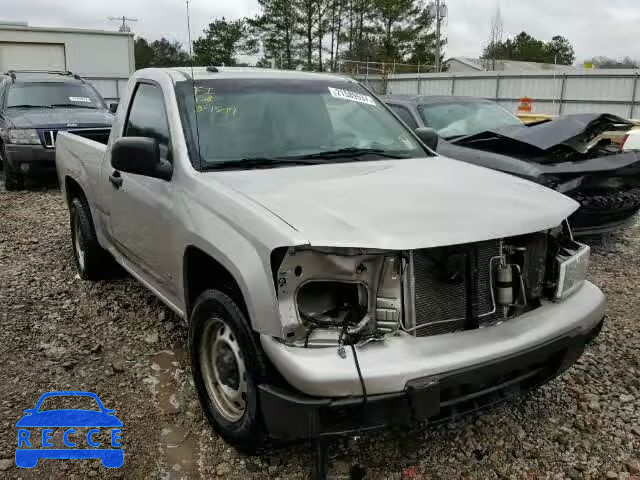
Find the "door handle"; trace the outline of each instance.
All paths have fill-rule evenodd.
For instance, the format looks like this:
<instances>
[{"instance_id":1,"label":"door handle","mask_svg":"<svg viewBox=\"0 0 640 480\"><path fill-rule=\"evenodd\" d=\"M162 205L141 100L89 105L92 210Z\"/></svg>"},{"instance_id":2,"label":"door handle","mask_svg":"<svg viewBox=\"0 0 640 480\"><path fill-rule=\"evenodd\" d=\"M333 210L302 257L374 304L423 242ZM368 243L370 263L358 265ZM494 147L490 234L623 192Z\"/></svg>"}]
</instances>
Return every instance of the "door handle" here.
<instances>
[{"instance_id":1,"label":"door handle","mask_svg":"<svg viewBox=\"0 0 640 480\"><path fill-rule=\"evenodd\" d=\"M122 186L123 182L123 178L121 176L120 172L116 170L109 176L109 180L111 183L114 189L118 189Z\"/></svg>"}]
</instances>

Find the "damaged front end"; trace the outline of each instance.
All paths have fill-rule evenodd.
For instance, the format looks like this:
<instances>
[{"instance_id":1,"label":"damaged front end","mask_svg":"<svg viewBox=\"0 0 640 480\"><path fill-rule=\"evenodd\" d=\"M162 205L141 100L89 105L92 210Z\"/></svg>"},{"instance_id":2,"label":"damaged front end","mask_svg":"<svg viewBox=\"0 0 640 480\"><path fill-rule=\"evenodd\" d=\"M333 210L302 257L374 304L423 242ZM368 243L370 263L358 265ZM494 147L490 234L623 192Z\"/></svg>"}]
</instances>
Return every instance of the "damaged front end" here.
<instances>
[{"instance_id":1,"label":"damaged front end","mask_svg":"<svg viewBox=\"0 0 640 480\"><path fill-rule=\"evenodd\" d=\"M476 411L543 384L564 371L581 356L585 344L598 334L604 313L604 297L597 288L585 280L590 248L573 240L566 221L559 227L534 233L456 245L398 251L345 248L317 248L306 246L277 249L271 257L283 332L280 338L264 335L260 337L264 351L285 382L259 384L261 406L268 431L274 437L287 440L318 438L422 421L439 422L467 413Z\"/></svg>"},{"instance_id":2,"label":"damaged front end","mask_svg":"<svg viewBox=\"0 0 640 480\"><path fill-rule=\"evenodd\" d=\"M282 341L290 347L309 348L334 347L344 357L344 346L352 344L361 347L371 342L380 342L390 335L407 335L422 337L478 329L502 323L539 307L544 300L559 301L572 293L585 278L589 248L574 241L566 224L551 230L507 238L458 245L403 251L294 247L282 251L279 264L274 271L282 328ZM580 269L574 266L573 261L579 261Z\"/></svg>"},{"instance_id":3,"label":"damaged front end","mask_svg":"<svg viewBox=\"0 0 640 480\"><path fill-rule=\"evenodd\" d=\"M454 140L455 145L519 159L536 166L526 178L568 195L582 206L570 219L574 232L581 235L596 234L614 230L626 226L640 209L640 151L623 152L615 139L634 126L630 122L614 115L600 114L578 114L565 116L554 120L528 126L510 127L502 130L488 131Z\"/></svg>"}]
</instances>

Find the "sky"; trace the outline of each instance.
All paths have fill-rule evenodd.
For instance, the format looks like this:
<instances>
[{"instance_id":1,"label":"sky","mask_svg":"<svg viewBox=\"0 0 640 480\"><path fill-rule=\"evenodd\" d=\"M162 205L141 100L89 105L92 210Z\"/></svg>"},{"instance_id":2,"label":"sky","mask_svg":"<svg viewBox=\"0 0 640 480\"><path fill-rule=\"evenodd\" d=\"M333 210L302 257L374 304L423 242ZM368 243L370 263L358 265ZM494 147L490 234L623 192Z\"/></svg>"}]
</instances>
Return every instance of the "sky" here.
<instances>
[{"instance_id":1,"label":"sky","mask_svg":"<svg viewBox=\"0 0 640 480\"><path fill-rule=\"evenodd\" d=\"M618 58L626 56L640 60L640 42L637 34L640 23L640 0L499 0L503 17L505 35L512 36L524 30L538 39L547 40L558 34L568 38L576 50L577 62L602 55ZM68 27L116 30L119 22L106 20L110 16L125 16L139 19L131 24L132 31L151 40L164 37L187 44L188 39L185 4L184 0L85 0L81 1L57 0L1 0L0 20L26 21L32 26ZM488 37L491 21L498 0L448 0L449 12L445 33L448 39L446 56L478 57ZM224 16L230 18L255 15L260 11L256 0L190 0L192 38L197 38L212 18Z\"/></svg>"}]
</instances>

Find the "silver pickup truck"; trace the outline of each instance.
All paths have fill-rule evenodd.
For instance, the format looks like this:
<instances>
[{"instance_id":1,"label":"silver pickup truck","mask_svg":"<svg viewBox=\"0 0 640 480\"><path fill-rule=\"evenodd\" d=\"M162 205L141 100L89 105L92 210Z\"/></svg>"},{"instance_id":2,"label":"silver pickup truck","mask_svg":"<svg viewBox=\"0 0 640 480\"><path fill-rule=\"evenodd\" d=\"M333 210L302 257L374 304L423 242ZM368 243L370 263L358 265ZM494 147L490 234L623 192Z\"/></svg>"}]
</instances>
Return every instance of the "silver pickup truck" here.
<instances>
[{"instance_id":1,"label":"silver pickup truck","mask_svg":"<svg viewBox=\"0 0 640 480\"><path fill-rule=\"evenodd\" d=\"M424 420L435 422L481 408L552 379L578 359L587 343L599 333L604 315L604 296L598 288L585 280L590 248L574 241L566 219L578 206L572 199L525 180L439 156L427 145L435 138L431 130L410 131L386 106L356 81L335 75L213 67L194 69L145 69L134 74L124 95L107 145L63 131L58 136L56 158L58 175L70 209L72 243L80 277L91 280L102 278L114 259L189 324L193 376L202 405L211 424L229 442L251 451L270 439L308 439Z\"/></svg>"}]
</instances>

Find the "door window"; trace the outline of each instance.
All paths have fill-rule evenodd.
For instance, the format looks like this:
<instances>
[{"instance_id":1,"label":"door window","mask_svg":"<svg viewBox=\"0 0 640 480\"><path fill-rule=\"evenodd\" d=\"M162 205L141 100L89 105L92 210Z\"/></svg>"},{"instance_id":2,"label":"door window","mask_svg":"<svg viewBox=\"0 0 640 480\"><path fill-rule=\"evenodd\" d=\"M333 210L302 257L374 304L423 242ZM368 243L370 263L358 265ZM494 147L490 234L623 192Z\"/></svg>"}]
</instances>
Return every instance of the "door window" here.
<instances>
[{"instance_id":1,"label":"door window","mask_svg":"<svg viewBox=\"0 0 640 480\"><path fill-rule=\"evenodd\" d=\"M162 91L160 87L154 85L143 83L139 83L136 89L125 126L124 137L147 137L156 139L160 146L161 158L171 162L171 146L170 133Z\"/></svg>"}]
</instances>

